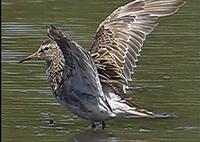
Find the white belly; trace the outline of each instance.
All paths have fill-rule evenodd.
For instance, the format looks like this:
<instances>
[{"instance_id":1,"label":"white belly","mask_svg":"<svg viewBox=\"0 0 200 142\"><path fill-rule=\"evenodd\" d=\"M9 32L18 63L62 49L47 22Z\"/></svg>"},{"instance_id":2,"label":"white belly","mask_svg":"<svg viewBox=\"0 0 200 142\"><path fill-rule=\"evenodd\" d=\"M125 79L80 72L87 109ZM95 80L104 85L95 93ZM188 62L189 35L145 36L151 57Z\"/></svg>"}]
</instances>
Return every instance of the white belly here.
<instances>
[{"instance_id":1,"label":"white belly","mask_svg":"<svg viewBox=\"0 0 200 142\"><path fill-rule=\"evenodd\" d=\"M116 116L113 113L107 110L103 107L102 108L101 104L95 105L93 105L88 102L87 103L87 107L80 105L76 103L66 103L68 102L61 100L59 97L57 98L56 99L60 105L61 104L64 108L66 108L71 112L76 115L82 118L87 119L93 121L103 121ZM88 106L90 106L89 108L88 110Z\"/></svg>"}]
</instances>

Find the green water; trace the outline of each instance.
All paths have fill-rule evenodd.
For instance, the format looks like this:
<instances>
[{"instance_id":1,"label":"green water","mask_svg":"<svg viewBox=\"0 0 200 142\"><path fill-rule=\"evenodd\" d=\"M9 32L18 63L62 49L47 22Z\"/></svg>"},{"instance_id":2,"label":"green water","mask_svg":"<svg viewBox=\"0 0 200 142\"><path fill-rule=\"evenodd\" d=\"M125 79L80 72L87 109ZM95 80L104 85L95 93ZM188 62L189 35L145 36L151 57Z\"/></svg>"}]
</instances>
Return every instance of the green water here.
<instances>
[{"instance_id":1,"label":"green water","mask_svg":"<svg viewBox=\"0 0 200 142\"><path fill-rule=\"evenodd\" d=\"M56 103L47 84L45 71L46 67L45 62L41 61L29 62L22 64L17 64L20 59L36 50L43 40L47 38L46 30L48 25L53 24L68 32L79 44L86 48L90 48L98 24L117 7L128 2L128 0L86 0L82 1L78 0L61 0L57 1L51 0L2 0L2 50L2 92L2 142L92 142L153 142L163 141L172 142L183 141L188 142L199 141L200 137L200 11L200 4L199 0L188 0L187 4L175 15L161 19L159 25L151 35L147 39L144 45L142 54L139 59L138 66L133 77L134 81L132 83L137 89L129 95L135 100L135 102L146 108L155 112L168 112L179 116L174 119L165 119L161 120L155 119L117 119L109 121L105 130L101 130L91 131L88 121L78 118L70 113ZM51 119L54 123L50 124Z\"/></svg>"}]
</instances>

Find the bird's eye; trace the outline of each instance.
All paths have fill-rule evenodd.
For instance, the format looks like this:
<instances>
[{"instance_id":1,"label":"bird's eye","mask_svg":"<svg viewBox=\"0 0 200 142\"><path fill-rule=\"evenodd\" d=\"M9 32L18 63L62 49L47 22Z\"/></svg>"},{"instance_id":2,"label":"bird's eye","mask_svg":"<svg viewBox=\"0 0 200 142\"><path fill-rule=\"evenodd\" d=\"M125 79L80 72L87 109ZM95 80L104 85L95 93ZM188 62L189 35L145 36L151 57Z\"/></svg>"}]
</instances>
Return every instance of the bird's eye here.
<instances>
[{"instance_id":1,"label":"bird's eye","mask_svg":"<svg viewBox=\"0 0 200 142\"><path fill-rule=\"evenodd\" d=\"M45 47L44 50L48 50L49 48L50 47Z\"/></svg>"}]
</instances>

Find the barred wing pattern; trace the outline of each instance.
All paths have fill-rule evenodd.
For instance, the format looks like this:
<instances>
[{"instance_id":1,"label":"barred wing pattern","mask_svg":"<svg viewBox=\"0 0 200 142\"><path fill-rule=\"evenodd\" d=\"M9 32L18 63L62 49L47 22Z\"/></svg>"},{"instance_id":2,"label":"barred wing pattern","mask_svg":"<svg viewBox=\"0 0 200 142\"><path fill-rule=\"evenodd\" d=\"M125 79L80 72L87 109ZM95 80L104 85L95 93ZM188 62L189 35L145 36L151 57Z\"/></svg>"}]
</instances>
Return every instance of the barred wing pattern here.
<instances>
[{"instance_id":1,"label":"barred wing pattern","mask_svg":"<svg viewBox=\"0 0 200 142\"><path fill-rule=\"evenodd\" d=\"M128 87L128 81L131 81L131 76L134 72L138 58L142 49L143 43L147 35L151 33L158 23L159 17L171 15L175 13L185 2L181 0L136 0L131 2L124 6L118 8L99 25L95 39L95 40L90 50L91 57L93 58L97 68L100 77L101 83L108 86L117 94L121 96L126 93L126 87Z\"/></svg>"}]
</instances>

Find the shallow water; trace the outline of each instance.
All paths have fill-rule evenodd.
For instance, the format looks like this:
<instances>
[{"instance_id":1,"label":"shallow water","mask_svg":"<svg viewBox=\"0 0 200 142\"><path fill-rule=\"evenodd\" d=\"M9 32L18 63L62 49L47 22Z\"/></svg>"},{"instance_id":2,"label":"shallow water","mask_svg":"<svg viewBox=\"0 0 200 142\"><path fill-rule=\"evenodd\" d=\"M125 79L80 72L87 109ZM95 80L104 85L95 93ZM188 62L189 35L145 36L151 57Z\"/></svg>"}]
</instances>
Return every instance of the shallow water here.
<instances>
[{"instance_id":1,"label":"shallow water","mask_svg":"<svg viewBox=\"0 0 200 142\"><path fill-rule=\"evenodd\" d=\"M90 48L98 24L113 10L117 7L128 2L127 0L110 0L109 2L105 0L88 0L80 1L76 0L70 1L39 0L35 1L31 0L8 1L2 0L2 101L2 142L21 142L25 141L34 142L52 142L60 141L69 142L86 142L90 141L99 142L127 142L176 141L199 141L200 137L200 33L200 26L199 11L200 5L198 0L191 0L175 15L161 19L159 25L151 35L147 39L144 45L142 54L139 59L138 66L133 77L133 85L136 89L129 94L137 103L146 108L155 112L166 112L177 115L177 118L171 119L115 119L108 122L106 130L102 130L92 131L88 122L75 116L67 111L56 103L47 84L45 71L46 67L45 62L41 61L29 62L22 64L18 64L19 60L37 49L43 40L47 38L46 30L48 25L53 24L68 32L79 44L86 48ZM53 124L50 123L53 119Z\"/></svg>"}]
</instances>

